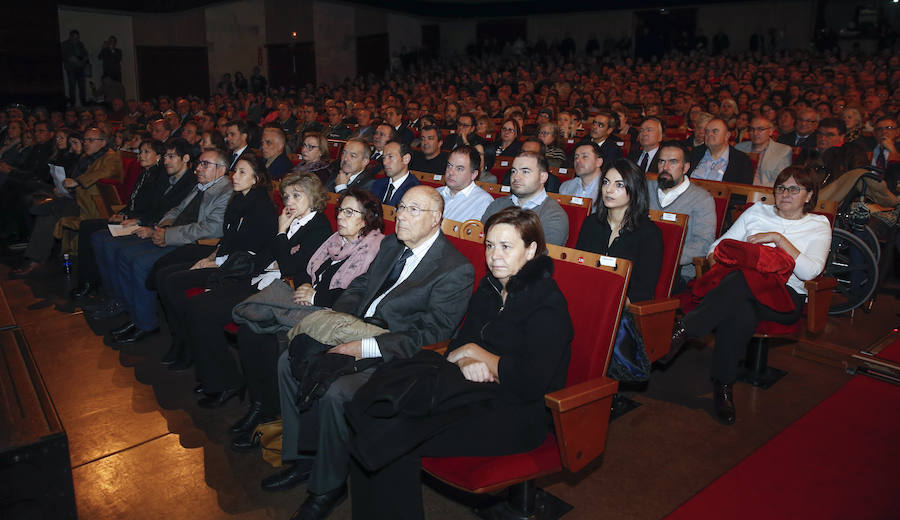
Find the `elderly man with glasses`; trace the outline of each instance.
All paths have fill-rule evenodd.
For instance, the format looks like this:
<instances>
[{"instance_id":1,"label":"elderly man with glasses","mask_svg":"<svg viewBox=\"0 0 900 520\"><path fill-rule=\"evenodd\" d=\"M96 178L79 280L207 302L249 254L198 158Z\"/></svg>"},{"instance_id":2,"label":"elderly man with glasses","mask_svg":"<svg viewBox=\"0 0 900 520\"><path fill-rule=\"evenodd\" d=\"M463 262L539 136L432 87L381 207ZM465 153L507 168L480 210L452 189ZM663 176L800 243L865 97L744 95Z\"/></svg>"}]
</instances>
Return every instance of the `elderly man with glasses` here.
<instances>
[{"instance_id":1,"label":"elderly man with glasses","mask_svg":"<svg viewBox=\"0 0 900 520\"><path fill-rule=\"evenodd\" d=\"M743 141L735 145L735 149L745 153L754 153L758 155L757 165L753 181L753 185L773 186L775 178L785 168L791 164L792 158L792 152L791 147L774 141L771 137L774 131L774 126L771 121L763 117L756 117L751 120L749 129L750 141Z\"/></svg>"}]
</instances>

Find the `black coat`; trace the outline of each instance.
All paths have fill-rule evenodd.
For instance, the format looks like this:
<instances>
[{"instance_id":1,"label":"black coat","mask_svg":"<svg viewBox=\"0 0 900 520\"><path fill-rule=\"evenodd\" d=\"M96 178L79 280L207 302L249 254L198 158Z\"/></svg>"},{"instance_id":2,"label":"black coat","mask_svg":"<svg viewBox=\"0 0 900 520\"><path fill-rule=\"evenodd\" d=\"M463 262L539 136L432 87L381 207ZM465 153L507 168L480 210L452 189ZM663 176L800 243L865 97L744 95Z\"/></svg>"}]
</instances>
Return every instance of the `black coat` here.
<instances>
[{"instance_id":1,"label":"black coat","mask_svg":"<svg viewBox=\"0 0 900 520\"><path fill-rule=\"evenodd\" d=\"M223 234L217 255L223 255L238 251L247 251L257 253L266 248L276 231L277 219L277 212L274 203L265 188L254 187L245 195L239 192L234 193L226 208L223 223Z\"/></svg>"},{"instance_id":2,"label":"black coat","mask_svg":"<svg viewBox=\"0 0 900 520\"><path fill-rule=\"evenodd\" d=\"M647 172L658 173L658 163L657 158L659 151L659 147L652 156L648 158ZM627 158L634 162L634 163L640 167L640 160L643 150L639 147L632 149L629 154Z\"/></svg>"},{"instance_id":3,"label":"black coat","mask_svg":"<svg viewBox=\"0 0 900 520\"><path fill-rule=\"evenodd\" d=\"M260 258L255 264L260 273L274 260L278 262L279 269L283 277L293 277L295 284L299 285L312 282L306 270L311 257L319 247L333 232L329 221L323 212L317 212L315 216L303 226L288 240L286 233L279 233L268 243L268 247L260 254ZM295 246L300 246L295 252L291 252Z\"/></svg>"},{"instance_id":4,"label":"black coat","mask_svg":"<svg viewBox=\"0 0 900 520\"><path fill-rule=\"evenodd\" d=\"M177 206L189 195L196 185L197 181L196 173L189 170L184 173L174 186L170 185L167 173L163 169L151 185L151 190L147 195L151 203L146 206L142 203L140 209L128 214L129 218L137 218L141 225L147 226L156 224L168 211ZM139 196L143 198L144 194Z\"/></svg>"},{"instance_id":5,"label":"black coat","mask_svg":"<svg viewBox=\"0 0 900 520\"><path fill-rule=\"evenodd\" d=\"M797 146L804 149L814 149L816 146L816 136L813 134L801 139L797 142L797 131L793 131L778 137L776 142L787 145L792 147Z\"/></svg>"}]
</instances>

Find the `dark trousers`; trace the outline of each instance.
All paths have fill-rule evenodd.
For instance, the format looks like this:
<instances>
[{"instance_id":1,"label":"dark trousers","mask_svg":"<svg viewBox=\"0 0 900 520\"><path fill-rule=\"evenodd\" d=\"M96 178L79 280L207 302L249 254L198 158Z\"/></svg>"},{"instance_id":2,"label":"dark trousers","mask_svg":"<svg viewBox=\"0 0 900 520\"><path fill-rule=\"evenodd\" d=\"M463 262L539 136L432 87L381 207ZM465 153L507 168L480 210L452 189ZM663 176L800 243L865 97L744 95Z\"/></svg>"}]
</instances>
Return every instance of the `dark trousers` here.
<instances>
[{"instance_id":1,"label":"dark trousers","mask_svg":"<svg viewBox=\"0 0 900 520\"><path fill-rule=\"evenodd\" d=\"M279 342L276 334L258 334L254 332L246 325L240 325L238 333L238 346L240 359L247 386L250 401L262 403L262 410L265 415L270 416L278 415L280 410L279 401L277 363L281 351Z\"/></svg>"},{"instance_id":2,"label":"dark trousers","mask_svg":"<svg viewBox=\"0 0 900 520\"><path fill-rule=\"evenodd\" d=\"M75 106L76 102L76 86L78 89L78 98L82 107L86 105L86 83L84 71L83 69L77 69L75 70L65 70L68 87L68 93L71 106Z\"/></svg>"},{"instance_id":3,"label":"dark trousers","mask_svg":"<svg viewBox=\"0 0 900 520\"><path fill-rule=\"evenodd\" d=\"M173 344L179 346L185 346L187 342L187 300L186 289L204 286L211 270L207 269L189 270L195 262L184 262L179 264L171 264L159 269L156 274L156 283L157 291L173 340Z\"/></svg>"},{"instance_id":4,"label":"dark trousers","mask_svg":"<svg viewBox=\"0 0 900 520\"><path fill-rule=\"evenodd\" d=\"M796 293L790 286L787 289L795 306L794 310L786 313L778 312L758 302L750 289L742 272L734 271L723 278L719 285L705 296L700 305L684 317L683 323L690 336L702 337L712 332L715 332L715 346L710 376L721 383L730 384L736 380L738 365L759 321L771 321L783 324L792 324L800 318L806 295Z\"/></svg>"},{"instance_id":5,"label":"dark trousers","mask_svg":"<svg viewBox=\"0 0 900 520\"><path fill-rule=\"evenodd\" d=\"M25 257L40 263L49 260L55 241L53 234L57 221L63 216L77 216L80 210L75 200L67 198L57 198L48 202L31 207L30 213L36 217L35 224L27 247L24 254Z\"/></svg>"},{"instance_id":6,"label":"dark trousers","mask_svg":"<svg viewBox=\"0 0 900 520\"><path fill-rule=\"evenodd\" d=\"M81 221L78 233L78 282L82 284L86 282L96 283L100 281L100 274L91 239L91 235L96 232L100 232L104 230L109 234L107 228L108 220L104 219L91 219Z\"/></svg>"}]
</instances>

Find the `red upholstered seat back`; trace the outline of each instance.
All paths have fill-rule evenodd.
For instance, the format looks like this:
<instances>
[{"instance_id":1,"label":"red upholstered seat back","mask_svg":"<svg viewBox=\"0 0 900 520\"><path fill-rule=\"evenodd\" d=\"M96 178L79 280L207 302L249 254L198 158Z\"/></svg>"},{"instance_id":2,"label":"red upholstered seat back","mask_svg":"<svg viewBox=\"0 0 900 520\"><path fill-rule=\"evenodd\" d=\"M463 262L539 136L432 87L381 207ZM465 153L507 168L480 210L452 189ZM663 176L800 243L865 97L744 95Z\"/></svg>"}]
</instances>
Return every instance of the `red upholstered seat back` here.
<instances>
[{"instance_id":1,"label":"red upholstered seat back","mask_svg":"<svg viewBox=\"0 0 900 520\"><path fill-rule=\"evenodd\" d=\"M571 347L571 357L568 371L567 386L583 382L592 378L605 376L617 327L626 296L627 286L631 271L631 264L628 260L614 259L615 267L598 266L600 256L572 249L553 246L548 246L555 265L554 278L567 300L574 329L574 337Z\"/></svg>"},{"instance_id":2,"label":"red upholstered seat back","mask_svg":"<svg viewBox=\"0 0 900 520\"><path fill-rule=\"evenodd\" d=\"M509 156L497 156L494 163L489 172L497 177L498 181L502 181L507 172L511 167L514 158Z\"/></svg>"},{"instance_id":3,"label":"red upholstered seat back","mask_svg":"<svg viewBox=\"0 0 900 520\"><path fill-rule=\"evenodd\" d=\"M137 180L141 173L141 167L136 157L123 155L122 156L124 174L122 183L117 185L117 189L119 193L120 197L123 202L128 200Z\"/></svg>"},{"instance_id":4,"label":"red upholstered seat back","mask_svg":"<svg viewBox=\"0 0 900 520\"><path fill-rule=\"evenodd\" d=\"M674 278L680 267L679 263L684 243L688 221L687 215L651 210L650 217L662 233L663 245L663 251L662 266L654 294L655 299L668 298L671 294Z\"/></svg>"},{"instance_id":5,"label":"red upholstered seat back","mask_svg":"<svg viewBox=\"0 0 900 520\"><path fill-rule=\"evenodd\" d=\"M556 193L548 193L548 195L558 202L566 213L569 221L569 233L566 247L574 248L576 243L582 226L590 211L592 203L592 199L573 197Z\"/></svg>"},{"instance_id":6,"label":"red upholstered seat back","mask_svg":"<svg viewBox=\"0 0 900 520\"><path fill-rule=\"evenodd\" d=\"M473 290L486 275L487 271L483 241L479 240L479 236L473 239L463 238L458 238L450 236L448 238L458 251L464 255L474 267L474 285Z\"/></svg>"}]
</instances>

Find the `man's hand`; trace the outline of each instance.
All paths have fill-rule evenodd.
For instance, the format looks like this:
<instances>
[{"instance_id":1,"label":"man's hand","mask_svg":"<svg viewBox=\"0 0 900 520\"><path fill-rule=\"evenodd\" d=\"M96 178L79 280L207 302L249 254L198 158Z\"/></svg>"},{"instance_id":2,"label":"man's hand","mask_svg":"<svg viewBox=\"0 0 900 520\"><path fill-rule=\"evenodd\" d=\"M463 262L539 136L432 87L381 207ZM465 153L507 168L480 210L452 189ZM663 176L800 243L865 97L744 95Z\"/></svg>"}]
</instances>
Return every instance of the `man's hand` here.
<instances>
[{"instance_id":1,"label":"man's hand","mask_svg":"<svg viewBox=\"0 0 900 520\"><path fill-rule=\"evenodd\" d=\"M134 232L134 234L143 239L149 238L153 233L153 228L143 226L138 228Z\"/></svg>"},{"instance_id":2,"label":"man's hand","mask_svg":"<svg viewBox=\"0 0 900 520\"><path fill-rule=\"evenodd\" d=\"M172 225L174 221L170 219L159 222L156 226L160 228L168 227Z\"/></svg>"},{"instance_id":3,"label":"man's hand","mask_svg":"<svg viewBox=\"0 0 900 520\"><path fill-rule=\"evenodd\" d=\"M159 247L165 247L166 245L165 233L165 229L157 227L155 227L152 233L151 239L153 243Z\"/></svg>"},{"instance_id":4,"label":"man's hand","mask_svg":"<svg viewBox=\"0 0 900 520\"><path fill-rule=\"evenodd\" d=\"M479 361L469 358L462 358L456 363L459 367L465 379L474 382L494 382L495 380L488 367L484 362Z\"/></svg>"},{"instance_id":5,"label":"man's hand","mask_svg":"<svg viewBox=\"0 0 900 520\"><path fill-rule=\"evenodd\" d=\"M74 188L78 186L78 182L74 179L70 178L67 178L63 180L63 186L67 188Z\"/></svg>"},{"instance_id":6,"label":"man's hand","mask_svg":"<svg viewBox=\"0 0 900 520\"><path fill-rule=\"evenodd\" d=\"M328 352L333 353L343 354L352 356L358 360L362 358L361 345L361 340L357 340L352 342L342 344L331 348Z\"/></svg>"},{"instance_id":7,"label":"man's hand","mask_svg":"<svg viewBox=\"0 0 900 520\"><path fill-rule=\"evenodd\" d=\"M204 258L198 261L189 269L193 270L198 269L215 268L217 267L215 259Z\"/></svg>"},{"instance_id":8,"label":"man's hand","mask_svg":"<svg viewBox=\"0 0 900 520\"><path fill-rule=\"evenodd\" d=\"M311 305L315 291L310 283L305 283L297 288L294 292L293 299L294 302L301 305Z\"/></svg>"},{"instance_id":9,"label":"man's hand","mask_svg":"<svg viewBox=\"0 0 900 520\"><path fill-rule=\"evenodd\" d=\"M335 185L347 184L350 178L350 174L342 171L339 171L336 177Z\"/></svg>"},{"instance_id":10,"label":"man's hand","mask_svg":"<svg viewBox=\"0 0 900 520\"><path fill-rule=\"evenodd\" d=\"M894 142L889 135L882 135L879 139L879 143L882 147L890 152L891 157L895 157L897 154L897 150Z\"/></svg>"}]
</instances>

